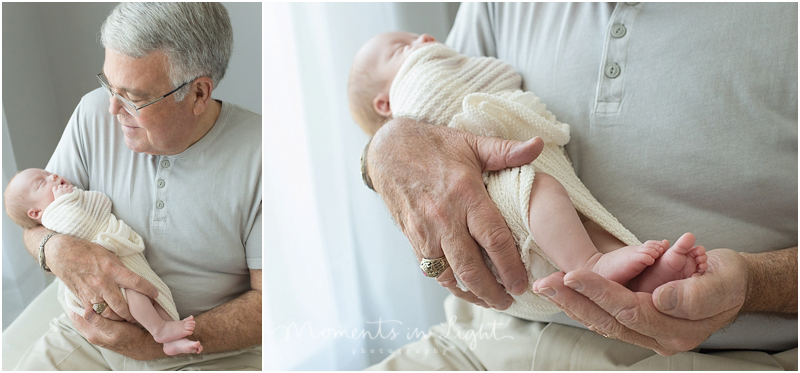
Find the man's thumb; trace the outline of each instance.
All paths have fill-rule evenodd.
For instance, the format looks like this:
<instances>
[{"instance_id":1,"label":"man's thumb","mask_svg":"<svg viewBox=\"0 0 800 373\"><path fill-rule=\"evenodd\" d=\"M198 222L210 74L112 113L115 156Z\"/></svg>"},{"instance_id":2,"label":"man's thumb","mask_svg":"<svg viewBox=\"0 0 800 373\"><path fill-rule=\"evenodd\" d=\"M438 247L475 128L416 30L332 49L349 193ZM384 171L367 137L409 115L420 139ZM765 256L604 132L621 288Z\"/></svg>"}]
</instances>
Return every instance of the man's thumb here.
<instances>
[{"instance_id":1,"label":"man's thumb","mask_svg":"<svg viewBox=\"0 0 800 373\"><path fill-rule=\"evenodd\" d=\"M539 156L543 149L544 143L541 138L535 137L525 142L495 138L478 136L475 145L475 152L481 164L483 172L490 171L498 171L506 168L523 166L532 162Z\"/></svg>"}]
</instances>

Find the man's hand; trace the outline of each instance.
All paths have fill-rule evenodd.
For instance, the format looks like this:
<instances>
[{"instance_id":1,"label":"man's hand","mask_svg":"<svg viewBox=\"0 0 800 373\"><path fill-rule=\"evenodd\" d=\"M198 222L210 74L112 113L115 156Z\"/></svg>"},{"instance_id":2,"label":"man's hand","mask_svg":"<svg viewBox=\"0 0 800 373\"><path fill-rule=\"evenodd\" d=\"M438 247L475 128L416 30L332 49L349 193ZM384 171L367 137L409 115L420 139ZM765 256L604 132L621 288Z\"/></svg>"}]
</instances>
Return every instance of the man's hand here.
<instances>
[{"instance_id":1,"label":"man's hand","mask_svg":"<svg viewBox=\"0 0 800 373\"><path fill-rule=\"evenodd\" d=\"M135 290L152 298L156 298L158 294L157 289L147 281L124 266L116 255L112 254L102 246L66 235L60 234L50 239L45 246L45 252L46 262L52 273L61 279L65 284L80 300L85 307L90 308L93 303L105 301L109 306L102 315L113 320L134 320L129 311L125 300L119 288L123 287ZM38 248L39 237L49 231L42 226L25 230L26 248Z\"/></svg>"},{"instance_id":2,"label":"man's hand","mask_svg":"<svg viewBox=\"0 0 800 373\"><path fill-rule=\"evenodd\" d=\"M381 195L398 225L411 242L418 259L446 256L450 267L436 279L458 297L485 307L489 305L499 309L507 309L513 301L485 264L480 248L484 248L498 270L500 278L506 289L515 294L522 294L527 288L527 275L512 235L496 206L490 199L483 183L482 173L525 165L533 161L543 150L543 140L535 138L525 143L478 136L465 132L406 119L397 119L389 122L377 132L370 145L369 151L368 171L376 191ZM463 292L457 288L453 270L472 292Z\"/></svg>"},{"instance_id":3,"label":"man's hand","mask_svg":"<svg viewBox=\"0 0 800 373\"><path fill-rule=\"evenodd\" d=\"M559 272L537 281L532 286L534 293L548 296L551 301L564 310L568 316L600 334L651 349L662 355L668 356L695 348L713 333L734 321L740 311L750 311L749 307L744 307L753 289L753 265L756 255L776 255L772 253L757 254L750 258L729 249L716 249L708 252L708 270L701 275L667 283L657 288L653 294L632 292L621 285L588 271ZM797 248L776 252L794 259L794 283L797 283ZM762 284L766 286L756 292L780 293L773 284ZM795 284L794 291L794 309L796 314L797 297ZM783 279L787 284L793 281L790 275ZM791 303L791 296L777 298L790 298L784 302ZM788 272L792 272L791 265L785 268ZM776 268L768 268L774 272Z\"/></svg>"},{"instance_id":4,"label":"man's hand","mask_svg":"<svg viewBox=\"0 0 800 373\"><path fill-rule=\"evenodd\" d=\"M150 360L167 356L163 351L163 345L155 341L151 334L137 325L122 321L113 321L96 314L89 308L83 316L70 312L70 319L77 330L86 338L89 343L108 349L137 360Z\"/></svg>"}]
</instances>

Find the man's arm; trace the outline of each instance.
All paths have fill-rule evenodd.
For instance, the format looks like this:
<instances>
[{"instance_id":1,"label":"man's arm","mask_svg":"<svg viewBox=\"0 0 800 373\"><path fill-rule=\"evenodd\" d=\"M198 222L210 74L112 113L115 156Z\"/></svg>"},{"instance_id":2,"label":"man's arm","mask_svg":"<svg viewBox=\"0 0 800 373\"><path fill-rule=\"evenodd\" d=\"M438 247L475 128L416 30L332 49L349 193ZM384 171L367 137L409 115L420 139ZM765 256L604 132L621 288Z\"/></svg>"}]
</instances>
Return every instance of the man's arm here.
<instances>
[{"instance_id":1,"label":"man's arm","mask_svg":"<svg viewBox=\"0 0 800 373\"><path fill-rule=\"evenodd\" d=\"M454 294L468 301L505 310L511 305L512 299L504 290L520 295L527 289L527 275L510 231L496 206L490 199L483 183L482 172L530 164L543 149L543 141L538 138L523 142L476 136L466 132L407 119L395 119L386 124L376 133L368 149L367 171L375 189L382 197L397 223L412 244L418 259L446 257L451 266L436 279ZM494 280L494 276L487 267L480 250L482 246L497 268L505 289ZM463 292L456 287L453 270L475 294Z\"/></svg>"},{"instance_id":2,"label":"man's arm","mask_svg":"<svg viewBox=\"0 0 800 373\"><path fill-rule=\"evenodd\" d=\"M193 334L187 338L199 341L203 344L203 353L207 354L234 350L260 344L262 335L261 323L262 297L262 270L250 270L251 289L238 297L195 317L197 324ZM77 330L81 332L90 343L106 348L137 360L150 360L167 357L163 350L163 345L156 342L147 331L126 322L114 321L95 315L89 311L82 317L73 314L71 318Z\"/></svg>"},{"instance_id":3,"label":"man's arm","mask_svg":"<svg viewBox=\"0 0 800 373\"><path fill-rule=\"evenodd\" d=\"M655 290L653 294L635 293L618 284L587 271L575 271L565 274L560 272L536 281L533 286L534 292L544 295L565 311L568 316L601 334L651 349L660 354L668 356L693 349L707 339L711 334L733 322L739 314L747 312L767 312L797 316L797 247L758 254L742 254L725 248L708 251L709 270L704 274L665 284Z\"/></svg>"},{"instance_id":4,"label":"man's arm","mask_svg":"<svg viewBox=\"0 0 800 373\"><path fill-rule=\"evenodd\" d=\"M152 298L156 298L158 294L157 289L147 281L124 266L116 255L99 245L63 234L57 234L48 240L45 246L45 262L55 276L59 277L65 284L81 301L89 309L93 303L105 301L110 308L104 312L104 316L117 320L121 319L134 320L127 307L127 303L119 289L121 287L135 290ZM53 232L43 226L38 226L24 231L24 240L26 248L33 257L38 260L38 249L45 237Z\"/></svg>"}]
</instances>

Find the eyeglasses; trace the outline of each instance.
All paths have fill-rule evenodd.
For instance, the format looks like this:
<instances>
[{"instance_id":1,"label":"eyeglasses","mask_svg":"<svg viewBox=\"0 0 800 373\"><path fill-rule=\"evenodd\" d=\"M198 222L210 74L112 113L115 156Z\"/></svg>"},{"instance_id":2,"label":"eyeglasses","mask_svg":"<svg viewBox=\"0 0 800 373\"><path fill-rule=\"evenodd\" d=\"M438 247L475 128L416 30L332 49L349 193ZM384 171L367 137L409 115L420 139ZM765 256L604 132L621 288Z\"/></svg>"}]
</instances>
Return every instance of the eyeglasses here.
<instances>
[{"instance_id":1,"label":"eyeglasses","mask_svg":"<svg viewBox=\"0 0 800 373\"><path fill-rule=\"evenodd\" d=\"M102 86L108 91L109 95L115 97L122 107L131 115L135 117L140 117L139 110L151 105L167 97L197 79L197 77L187 82L182 84L178 87L157 99L138 107L131 101L112 91L109 84L105 78L102 72L96 75L97 76Z\"/></svg>"}]
</instances>

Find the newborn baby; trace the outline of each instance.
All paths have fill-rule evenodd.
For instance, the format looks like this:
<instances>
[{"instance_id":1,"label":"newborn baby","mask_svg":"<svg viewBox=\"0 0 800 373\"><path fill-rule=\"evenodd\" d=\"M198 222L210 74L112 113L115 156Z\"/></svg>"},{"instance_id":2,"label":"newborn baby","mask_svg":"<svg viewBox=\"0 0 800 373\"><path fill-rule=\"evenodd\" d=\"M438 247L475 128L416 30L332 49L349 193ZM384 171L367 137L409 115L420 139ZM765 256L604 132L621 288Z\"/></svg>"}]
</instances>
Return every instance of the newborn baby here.
<instances>
[{"instance_id":1,"label":"newborn baby","mask_svg":"<svg viewBox=\"0 0 800 373\"><path fill-rule=\"evenodd\" d=\"M595 200L576 176L562 147L569 141L569 125L558 122L533 93L521 91L521 77L508 64L490 57L468 58L435 41L433 37L402 32L392 32L374 36L358 51L351 70L348 87L351 115L364 131L372 136L389 118L404 117L465 130L481 135L524 141L539 135L545 142L545 148L537 160L527 166L485 174L484 179L489 195L497 205L513 233L529 275L530 283L557 270L588 269L637 291L650 292L664 283L702 273L707 269L707 258L703 246L695 246L695 238L690 232L681 236L671 248L666 240L641 243ZM559 311L557 307L545 305L529 291L515 300L507 312L516 316L530 318Z\"/></svg>"},{"instance_id":2,"label":"newborn baby","mask_svg":"<svg viewBox=\"0 0 800 373\"><path fill-rule=\"evenodd\" d=\"M41 169L27 169L17 174L9 183L4 196L7 214L17 224L27 229L41 224L58 233L72 235L101 245L118 256L125 266L149 281L158 289L159 294L154 303L145 295L130 289L121 289L126 298L131 314L140 325L150 332L156 342L163 343L163 350L168 355L203 352L200 341L192 341L184 337L192 334L196 326L193 316L180 321L171 293L166 285L150 268L143 254L144 247L141 237L123 222L111 214L111 201L105 194L94 191L84 191L74 188L70 182L56 175ZM67 289L66 302L69 311L83 315L86 309L78 298Z\"/></svg>"}]
</instances>

